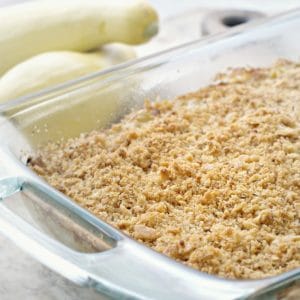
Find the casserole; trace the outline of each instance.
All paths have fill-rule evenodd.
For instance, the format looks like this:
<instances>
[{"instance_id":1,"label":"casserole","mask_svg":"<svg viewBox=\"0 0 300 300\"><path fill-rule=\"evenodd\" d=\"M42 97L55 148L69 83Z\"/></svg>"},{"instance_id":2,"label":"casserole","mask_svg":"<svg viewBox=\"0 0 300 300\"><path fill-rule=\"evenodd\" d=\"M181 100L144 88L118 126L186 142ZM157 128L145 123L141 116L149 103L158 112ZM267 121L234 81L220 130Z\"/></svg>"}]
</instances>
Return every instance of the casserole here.
<instances>
[{"instance_id":1,"label":"casserole","mask_svg":"<svg viewBox=\"0 0 300 300\"><path fill-rule=\"evenodd\" d=\"M300 270L296 269L277 276L256 280L228 280L205 274L186 267L134 241L81 208L59 192L52 188L26 167L27 158L42 144L74 136L93 129L107 126L116 121L127 112L142 105L144 99L171 98L197 89L208 84L216 73L229 67L248 66L267 66L279 58L298 60L297 30L300 25L300 11L295 11L258 24L240 28L229 33L198 41L102 72L23 98L15 100L1 106L0 136L2 144L0 150L1 171L0 192L1 201L0 214L0 228L2 232L43 263L76 283L93 287L103 293L115 298L158 299L238 299L276 296L280 297L296 288L300 277Z\"/></svg>"}]
</instances>

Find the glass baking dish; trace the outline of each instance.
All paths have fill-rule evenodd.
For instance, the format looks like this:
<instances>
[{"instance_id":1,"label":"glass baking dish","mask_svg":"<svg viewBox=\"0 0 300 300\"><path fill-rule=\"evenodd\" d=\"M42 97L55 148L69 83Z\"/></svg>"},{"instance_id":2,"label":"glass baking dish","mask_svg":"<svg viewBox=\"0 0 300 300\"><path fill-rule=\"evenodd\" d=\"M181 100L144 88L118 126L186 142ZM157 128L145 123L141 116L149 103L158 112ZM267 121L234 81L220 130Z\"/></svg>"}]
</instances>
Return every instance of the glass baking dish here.
<instances>
[{"instance_id":1,"label":"glass baking dish","mask_svg":"<svg viewBox=\"0 0 300 300\"><path fill-rule=\"evenodd\" d=\"M249 66L266 66L281 58L295 60L299 59L300 47L298 30L300 30L300 9L250 26L241 27L228 33L197 41L101 72L22 98L14 100L0 106L0 231L41 262L62 275L78 284L91 287L113 298L148 299L274 299L281 299L290 293L299 292L300 268L283 274L258 280L229 280L210 275L194 270L150 249L126 236L80 207L61 193L51 187L26 167L27 160L41 144L79 135L80 133L109 126L112 122L117 122L125 113L142 105L145 99L156 100L174 97L197 89L208 84L217 72L224 70L228 67Z\"/></svg>"}]
</instances>

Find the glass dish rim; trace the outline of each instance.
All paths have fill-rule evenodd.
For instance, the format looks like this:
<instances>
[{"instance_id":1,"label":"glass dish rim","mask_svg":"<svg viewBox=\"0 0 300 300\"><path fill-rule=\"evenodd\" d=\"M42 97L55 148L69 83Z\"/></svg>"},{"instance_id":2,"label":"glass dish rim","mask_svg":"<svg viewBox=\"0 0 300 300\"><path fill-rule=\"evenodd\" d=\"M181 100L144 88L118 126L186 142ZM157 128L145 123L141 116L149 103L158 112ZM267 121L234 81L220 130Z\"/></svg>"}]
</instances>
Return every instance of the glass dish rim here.
<instances>
[{"instance_id":1,"label":"glass dish rim","mask_svg":"<svg viewBox=\"0 0 300 300\"><path fill-rule=\"evenodd\" d=\"M152 65L153 62L157 61L154 66L160 64L164 64L171 56L174 61L185 50L190 50L213 44L223 40L226 40L237 35L241 35L252 31L253 30L270 26L273 22L277 23L282 19L289 17L293 18L294 15L300 15L300 6L299 8L286 11L282 13L272 16L253 21L250 23L243 24L224 32L218 33L169 48L146 56L128 61L105 69L90 73L68 81L45 88L27 95L7 100L6 102L0 103L0 114L10 110L20 105L24 104L28 101L43 97L51 96L53 92L56 96L64 94L64 91L70 88L74 90L78 89L81 87L86 86L95 81L100 81L103 85L117 80L124 79L128 76L138 72Z\"/></svg>"}]
</instances>

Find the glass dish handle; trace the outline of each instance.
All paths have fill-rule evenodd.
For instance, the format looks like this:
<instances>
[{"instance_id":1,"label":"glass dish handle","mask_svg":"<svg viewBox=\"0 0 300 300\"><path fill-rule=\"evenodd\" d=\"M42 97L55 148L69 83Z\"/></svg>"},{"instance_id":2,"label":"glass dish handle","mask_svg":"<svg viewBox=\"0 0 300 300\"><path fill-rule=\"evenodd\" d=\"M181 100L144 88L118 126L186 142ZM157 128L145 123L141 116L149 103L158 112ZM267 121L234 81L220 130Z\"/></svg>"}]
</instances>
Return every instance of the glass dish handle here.
<instances>
[{"instance_id":1,"label":"glass dish handle","mask_svg":"<svg viewBox=\"0 0 300 300\"><path fill-rule=\"evenodd\" d=\"M12 211L4 204L6 198L0 197L0 232L14 242L21 248L45 265L67 278L79 284L86 284L88 277L85 272L72 262L76 258L70 250L41 232L25 221L19 216ZM0 188L1 190L7 183L11 193L14 185L17 186L19 179L15 178L5 178L0 181Z\"/></svg>"}]
</instances>

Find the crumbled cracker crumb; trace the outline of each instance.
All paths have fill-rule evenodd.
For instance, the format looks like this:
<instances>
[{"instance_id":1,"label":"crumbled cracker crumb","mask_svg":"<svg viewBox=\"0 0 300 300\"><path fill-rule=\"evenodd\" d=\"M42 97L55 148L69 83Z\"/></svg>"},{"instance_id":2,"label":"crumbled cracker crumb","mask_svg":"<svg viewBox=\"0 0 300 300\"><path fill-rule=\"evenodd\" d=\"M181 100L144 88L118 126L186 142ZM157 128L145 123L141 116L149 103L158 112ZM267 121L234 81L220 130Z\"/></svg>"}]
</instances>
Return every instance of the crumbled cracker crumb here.
<instances>
[{"instance_id":1,"label":"crumbled cracker crumb","mask_svg":"<svg viewBox=\"0 0 300 300\"><path fill-rule=\"evenodd\" d=\"M263 69L234 69L218 76L218 82L196 92L184 95L172 101L167 100L153 103L146 101L144 108L125 117L120 123L100 132L94 131L59 144L50 144L40 150L36 157L29 161L30 167L43 177L51 184L97 216L158 251L201 271L229 278L259 278L279 274L300 266L299 210L300 190L300 64L285 61L281 61L271 67Z\"/></svg>"},{"instance_id":2,"label":"crumbled cracker crumb","mask_svg":"<svg viewBox=\"0 0 300 300\"><path fill-rule=\"evenodd\" d=\"M134 232L133 234L134 238L143 240L144 241L151 241L155 240L158 236L158 235L155 229L148 227L144 225L139 225L139 224L134 226Z\"/></svg>"}]
</instances>

